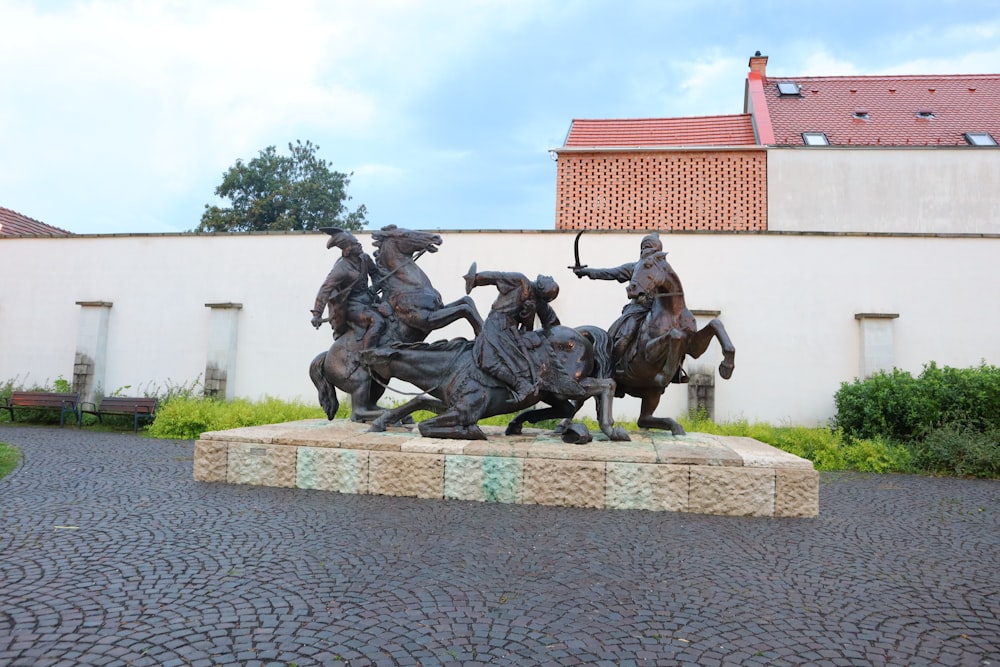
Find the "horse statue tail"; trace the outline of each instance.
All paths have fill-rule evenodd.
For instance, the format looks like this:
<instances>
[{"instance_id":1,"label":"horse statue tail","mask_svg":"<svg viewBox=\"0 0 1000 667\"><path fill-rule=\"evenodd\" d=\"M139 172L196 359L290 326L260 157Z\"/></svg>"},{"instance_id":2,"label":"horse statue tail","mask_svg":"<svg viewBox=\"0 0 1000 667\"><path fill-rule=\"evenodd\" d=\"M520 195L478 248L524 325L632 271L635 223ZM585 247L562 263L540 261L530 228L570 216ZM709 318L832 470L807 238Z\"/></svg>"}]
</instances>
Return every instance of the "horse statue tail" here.
<instances>
[{"instance_id":1,"label":"horse statue tail","mask_svg":"<svg viewBox=\"0 0 1000 667\"><path fill-rule=\"evenodd\" d=\"M336 387L330 383L325 374L324 369L327 352L323 352L314 358L310 365L309 372L310 377L317 389L319 402L329 420L334 420L339 409L339 401L337 397Z\"/></svg>"},{"instance_id":2,"label":"horse statue tail","mask_svg":"<svg viewBox=\"0 0 1000 667\"><path fill-rule=\"evenodd\" d=\"M611 338L607 331L596 326L586 325L575 329L592 343L594 350L594 358L595 366L591 376L600 379L612 378L614 369L612 354L613 347Z\"/></svg>"}]
</instances>

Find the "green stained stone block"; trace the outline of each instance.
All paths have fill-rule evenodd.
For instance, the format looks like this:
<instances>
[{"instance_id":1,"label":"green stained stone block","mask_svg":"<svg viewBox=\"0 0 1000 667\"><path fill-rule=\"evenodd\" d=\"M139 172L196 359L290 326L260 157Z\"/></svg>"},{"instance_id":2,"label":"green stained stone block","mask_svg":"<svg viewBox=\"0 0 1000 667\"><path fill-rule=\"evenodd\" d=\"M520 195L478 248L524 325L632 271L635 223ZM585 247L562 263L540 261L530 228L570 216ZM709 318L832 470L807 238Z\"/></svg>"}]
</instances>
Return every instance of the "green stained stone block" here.
<instances>
[{"instance_id":1,"label":"green stained stone block","mask_svg":"<svg viewBox=\"0 0 1000 667\"><path fill-rule=\"evenodd\" d=\"M520 499L519 495L523 473L522 463L520 459L493 457L482 457L483 480L482 484L484 499L489 502L518 503Z\"/></svg>"},{"instance_id":2,"label":"green stained stone block","mask_svg":"<svg viewBox=\"0 0 1000 667\"><path fill-rule=\"evenodd\" d=\"M455 499L508 503L521 503L521 497L523 474L523 460L507 457L454 455L446 457L445 480L445 497Z\"/></svg>"},{"instance_id":3,"label":"green stained stone block","mask_svg":"<svg viewBox=\"0 0 1000 667\"><path fill-rule=\"evenodd\" d=\"M297 487L305 489L317 489L357 494L367 492L367 452L323 448L299 447L297 461Z\"/></svg>"},{"instance_id":4,"label":"green stained stone block","mask_svg":"<svg viewBox=\"0 0 1000 667\"><path fill-rule=\"evenodd\" d=\"M300 447L297 454L297 462L296 479L298 488L309 489L314 489L318 488L318 484L316 468L316 449L308 447Z\"/></svg>"}]
</instances>

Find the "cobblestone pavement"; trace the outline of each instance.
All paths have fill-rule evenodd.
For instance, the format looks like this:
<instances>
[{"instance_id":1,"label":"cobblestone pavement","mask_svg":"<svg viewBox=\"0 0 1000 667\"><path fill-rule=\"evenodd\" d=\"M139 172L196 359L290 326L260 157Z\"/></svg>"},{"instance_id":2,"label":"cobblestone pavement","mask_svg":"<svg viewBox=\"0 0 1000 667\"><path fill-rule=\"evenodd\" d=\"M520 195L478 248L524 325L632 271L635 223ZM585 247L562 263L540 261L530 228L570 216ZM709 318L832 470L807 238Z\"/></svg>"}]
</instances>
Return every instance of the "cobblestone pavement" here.
<instances>
[{"instance_id":1,"label":"cobblestone pavement","mask_svg":"<svg viewBox=\"0 0 1000 667\"><path fill-rule=\"evenodd\" d=\"M818 519L766 519L434 501L192 482L192 443L150 440L126 434L3 425L0 440L22 447L24 462L0 484L0 666L91 665L555 665L1000 665L1000 482L849 474L823 474Z\"/></svg>"}]
</instances>

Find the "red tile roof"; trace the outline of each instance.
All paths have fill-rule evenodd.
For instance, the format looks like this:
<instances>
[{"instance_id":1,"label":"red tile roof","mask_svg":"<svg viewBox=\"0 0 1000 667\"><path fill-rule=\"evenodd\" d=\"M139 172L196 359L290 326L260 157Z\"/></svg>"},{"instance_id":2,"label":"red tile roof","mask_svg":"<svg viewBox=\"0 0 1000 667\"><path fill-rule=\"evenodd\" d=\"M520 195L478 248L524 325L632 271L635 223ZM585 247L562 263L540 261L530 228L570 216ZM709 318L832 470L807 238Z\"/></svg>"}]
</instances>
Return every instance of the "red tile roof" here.
<instances>
[{"instance_id":1,"label":"red tile roof","mask_svg":"<svg viewBox=\"0 0 1000 667\"><path fill-rule=\"evenodd\" d=\"M564 146L593 148L614 147L631 148L756 145L750 114L702 117L634 119L576 119L572 121Z\"/></svg>"},{"instance_id":2,"label":"red tile roof","mask_svg":"<svg viewBox=\"0 0 1000 667\"><path fill-rule=\"evenodd\" d=\"M966 146L965 132L988 132L1000 143L1000 74L980 75L913 75L830 77L763 77L763 87L774 135L774 145L804 145L801 132L825 132L831 145L894 146ZM780 82L796 82L801 88L801 96L780 96L776 84ZM868 114L868 119L856 118L855 112ZM918 117L919 112L931 112L930 118Z\"/></svg>"},{"instance_id":3,"label":"red tile roof","mask_svg":"<svg viewBox=\"0 0 1000 667\"><path fill-rule=\"evenodd\" d=\"M43 223L6 208L0 207L0 237L5 236L72 236L71 232Z\"/></svg>"}]
</instances>

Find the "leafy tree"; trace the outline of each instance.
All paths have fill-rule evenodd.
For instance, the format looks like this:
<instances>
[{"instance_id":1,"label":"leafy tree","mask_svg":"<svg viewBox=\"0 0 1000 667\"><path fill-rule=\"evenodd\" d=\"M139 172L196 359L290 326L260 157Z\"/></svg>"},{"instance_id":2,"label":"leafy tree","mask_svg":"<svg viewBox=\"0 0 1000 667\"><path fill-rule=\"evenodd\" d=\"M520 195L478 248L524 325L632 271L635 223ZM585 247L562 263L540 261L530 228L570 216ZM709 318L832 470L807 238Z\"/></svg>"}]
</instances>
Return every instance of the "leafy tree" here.
<instances>
[{"instance_id":1,"label":"leafy tree","mask_svg":"<svg viewBox=\"0 0 1000 667\"><path fill-rule=\"evenodd\" d=\"M231 207L227 208L207 204L200 223L194 231L215 232L285 230L313 230L328 226L354 230L361 230L366 222L366 208L363 204L350 213L345 203L352 198L346 193L350 175L331 170L328 163L315 155L320 148L308 142L289 143L290 155L279 155L271 145L246 163L239 159L224 175L222 183L215 190L215 194L231 201Z\"/></svg>"}]
</instances>

